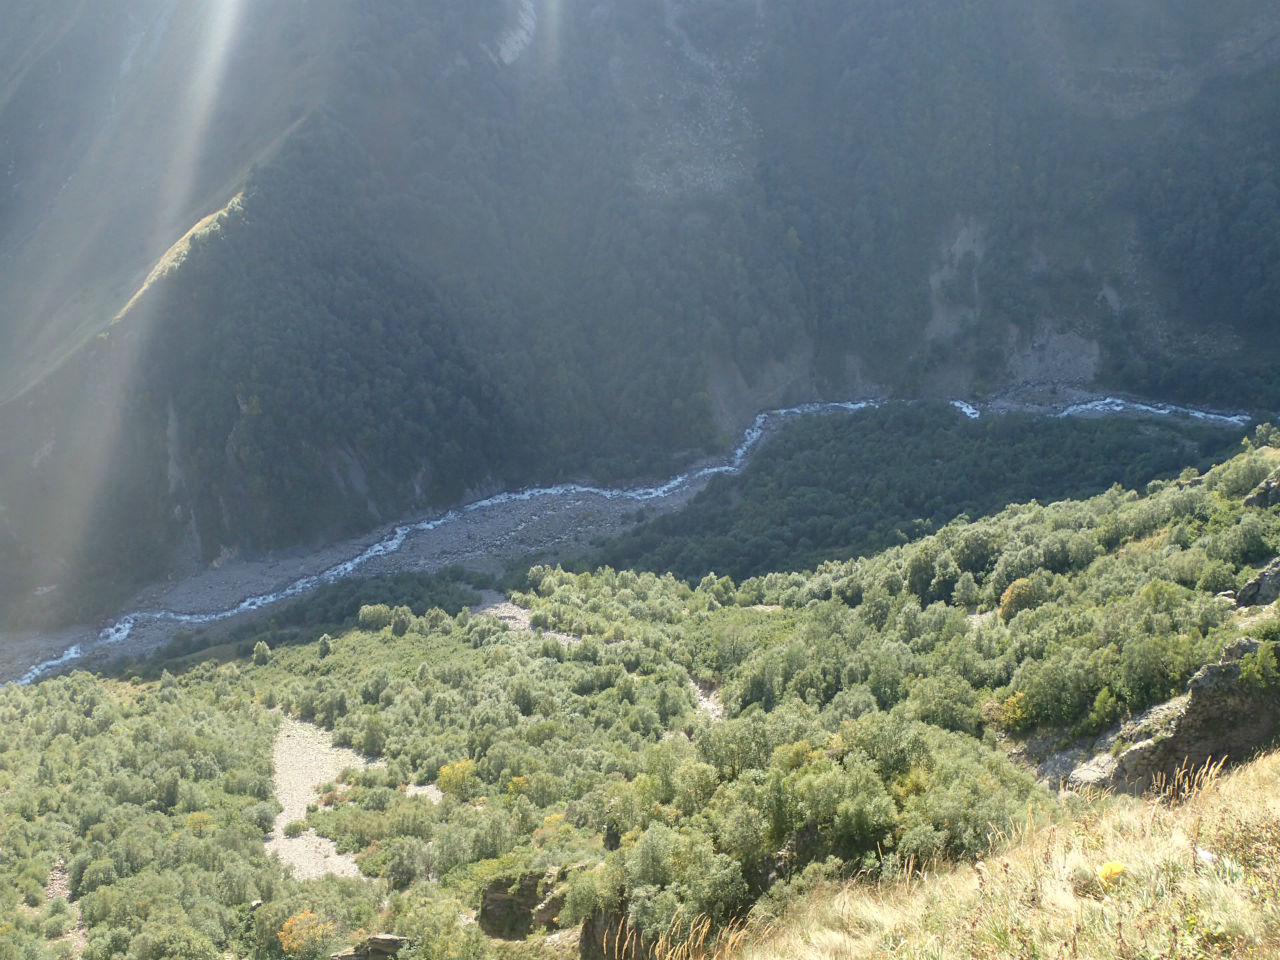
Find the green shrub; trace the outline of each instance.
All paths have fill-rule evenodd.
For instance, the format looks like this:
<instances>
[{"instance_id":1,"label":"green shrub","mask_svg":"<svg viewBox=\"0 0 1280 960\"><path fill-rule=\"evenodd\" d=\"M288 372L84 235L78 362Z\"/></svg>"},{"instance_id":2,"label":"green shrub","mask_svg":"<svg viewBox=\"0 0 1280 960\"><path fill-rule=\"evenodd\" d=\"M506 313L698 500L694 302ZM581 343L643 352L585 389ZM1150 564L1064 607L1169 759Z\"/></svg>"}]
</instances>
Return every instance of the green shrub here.
<instances>
[{"instance_id":1,"label":"green shrub","mask_svg":"<svg viewBox=\"0 0 1280 960\"><path fill-rule=\"evenodd\" d=\"M357 622L361 629L372 631L379 631L390 625L392 620L392 608L386 604L381 603L361 606L358 611Z\"/></svg>"}]
</instances>

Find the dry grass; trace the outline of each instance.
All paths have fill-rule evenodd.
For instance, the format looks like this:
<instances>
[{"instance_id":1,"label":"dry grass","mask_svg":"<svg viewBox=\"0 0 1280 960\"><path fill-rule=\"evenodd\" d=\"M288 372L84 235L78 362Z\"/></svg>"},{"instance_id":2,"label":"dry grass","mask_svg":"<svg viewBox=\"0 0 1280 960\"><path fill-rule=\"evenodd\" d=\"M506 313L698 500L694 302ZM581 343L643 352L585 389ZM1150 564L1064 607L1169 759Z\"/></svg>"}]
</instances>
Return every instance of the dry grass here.
<instances>
[{"instance_id":1,"label":"dry grass","mask_svg":"<svg viewBox=\"0 0 1280 960\"><path fill-rule=\"evenodd\" d=\"M1224 777L1215 768L1175 779L1160 796L1145 800L1123 797L1086 799L1072 823L1022 829L1000 855L977 865L914 875L910 880L874 887L863 884L821 891L791 912L775 930L752 935L732 955L744 960L834 960L838 958L904 958L940 960L955 958L1068 958L1146 960L1182 958L1280 958L1280 753L1273 753Z\"/></svg>"},{"instance_id":2,"label":"dry grass","mask_svg":"<svg viewBox=\"0 0 1280 960\"><path fill-rule=\"evenodd\" d=\"M123 319L135 305L157 281L180 265L188 254L192 240L199 236L217 231L220 227L223 217L241 209L243 202L243 190L234 196L225 206L202 218L169 248L151 270L142 285L112 319L113 324Z\"/></svg>"},{"instance_id":3,"label":"dry grass","mask_svg":"<svg viewBox=\"0 0 1280 960\"><path fill-rule=\"evenodd\" d=\"M678 912L667 931L651 946L646 944L635 929L626 920L610 926L604 937L604 956L632 960L727 960L740 955L748 943L769 935L773 930L737 921L719 932L713 931L713 924L708 917L698 917L686 928Z\"/></svg>"}]
</instances>

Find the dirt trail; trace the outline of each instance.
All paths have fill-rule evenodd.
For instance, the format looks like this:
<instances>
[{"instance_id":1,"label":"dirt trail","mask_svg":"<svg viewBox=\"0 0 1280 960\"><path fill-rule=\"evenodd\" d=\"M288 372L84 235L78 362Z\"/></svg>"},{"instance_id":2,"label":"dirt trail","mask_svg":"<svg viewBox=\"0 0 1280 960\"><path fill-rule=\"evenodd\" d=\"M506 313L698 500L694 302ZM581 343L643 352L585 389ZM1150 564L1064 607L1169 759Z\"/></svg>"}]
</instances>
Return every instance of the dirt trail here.
<instances>
[{"instance_id":1,"label":"dirt trail","mask_svg":"<svg viewBox=\"0 0 1280 960\"><path fill-rule=\"evenodd\" d=\"M80 957L88 943L87 932L81 916L79 904L71 902L70 878L64 861L60 857L52 869L44 891L46 901L60 898L69 904L73 923L72 928L65 934L53 941L70 944L73 956Z\"/></svg>"},{"instance_id":2,"label":"dirt trail","mask_svg":"<svg viewBox=\"0 0 1280 960\"><path fill-rule=\"evenodd\" d=\"M317 785L336 779L344 768L370 766L369 762L354 751L334 746L328 733L313 725L282 715L273 753L275 794L283 809L276 819L266 843L267 850L293 869L296 878L313 879L329 874L352 877L362 876L352 855L337 853L334 842L309 829L293 839L284 835L284 827L292 821L305 818L308 804L318 802Z\"/></svg>"}]
</instances>

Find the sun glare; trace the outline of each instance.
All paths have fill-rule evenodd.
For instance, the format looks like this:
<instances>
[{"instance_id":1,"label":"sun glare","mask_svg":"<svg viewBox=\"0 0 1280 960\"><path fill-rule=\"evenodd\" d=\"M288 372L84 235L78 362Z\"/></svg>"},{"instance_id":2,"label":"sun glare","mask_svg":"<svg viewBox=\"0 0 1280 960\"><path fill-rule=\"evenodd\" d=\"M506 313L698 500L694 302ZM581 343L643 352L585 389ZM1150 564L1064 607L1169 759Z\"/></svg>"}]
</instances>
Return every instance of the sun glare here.
<instances>
[{"instance_id":1,"label":"sun glare","mask_svg":"<svg viewBox=\"0 0 1280 960\"><path fill-rule=\"evenodd\" d=\"M160 259L209 212L201 207L222 206L228 198L205 197L206 158L221 91L237 47L247 0L209 0L177 15L190 17L183 23L157 22L153 41L187 46L188 68L178 89L149 91L156 130L148 147L154 187L134 222L135 235L117 237L119 243L142 244ZM121 454L126 411L137 388L139 368L155 318L146 297L136 295L129 303L127 322L112 334L112 362L106 378L81 399L81 411L74 438L66 439L75 446L77 470L60 481L55 500L62 505L54 525L53 538L73 551L87 540L97 517L110 508L112 463Z\"/></svg>"},{"instance_id":2,"label":"sun glare","mask_svg":"<svg viewBox=\"0 0 1280 960\"><path fill-rule=\"evenodd\" d=\"M167 177L161 199L162 215L157 222L165 225L166 236L156 238L155 249L165 250L177 238L172 232L180 227L183 233L190 224L180 224L194 198L192 194L197 181L202 157L208 145L207 138L231 57L236 45L246 0L213 0L203 5L202 38L177 115L177 124L171 135Z\"/></svg>"}]
</instances>

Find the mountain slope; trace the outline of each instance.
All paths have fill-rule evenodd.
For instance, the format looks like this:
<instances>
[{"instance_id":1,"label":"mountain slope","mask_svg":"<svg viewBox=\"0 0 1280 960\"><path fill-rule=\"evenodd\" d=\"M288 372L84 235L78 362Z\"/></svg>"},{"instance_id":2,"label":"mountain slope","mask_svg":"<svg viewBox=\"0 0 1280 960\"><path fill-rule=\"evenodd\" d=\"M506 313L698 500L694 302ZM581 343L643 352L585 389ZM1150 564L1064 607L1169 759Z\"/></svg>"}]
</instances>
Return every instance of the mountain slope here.
<instances>
[{"instance_id":1,"label":"mountain slope","mask_svg":"<svg viewBox=\"0 0 1280 960\"><path fill-rule=\"evenodd\" d=\"M1277 204L1276 17L1268 4L1210 5L1019 3L720 3L493 0L472 4L246 2L28 5L9 0L14 26L0 92L0 262L0 535L11 567L33 571L9 602L59 584L62 612L92 610L140 579L234 553L322 539L476 491L564 475L636 476L710 449L764 405L814 396L879 392L970 394L1024 384L1106 381L1218 403L1264 404L1272 397ZM226 212L178 254L173 245L217 210Z\"/></svg>"},{"instance_id":2,"label":"mountain slope","mask_svg":"<svg viewBox=\"0 0 1280 960\"><path fill-rule=\"evenodd\" d=\"M1170 698L1233 649L1231 710L1254 717L1278 690L1276 604L1239 610L1231 596L1267 562L1273 594L1280 527L1275 448L1250 449L1203 475L1153 483L1143 495L1115 488L1090 500L1018 505L878 554L737 582L709 575L694 588L669 576L606 568L582 574L535 566L509 603L475 609L459 586L425 575L341 583L218 644L184 633L159 657L102 678L82 673L0 690L0 906L7 907L1 942L38 959L78 918L87 956L322 956L380 928L407 938L405 958L588 955L620 960L665 942L682 957L747 922L754 936L810 891L827 883L893 881L916 865L992 858L1023 823L1035 828L1032 856L1014 854L1009 878L973 893L964 874L942 880L924 935L948 925L959 951L1010 948L1058 937L1079 919L1081 940L1100 940L1103 930L1162 943L1166 904L1185 910L1174 937L1204 949L1264 950L1275 937L1271 810L1206 815L1200 836L1139 850L1180 816L1154 807L1125 841L1119 825L1089 832L1088 800L1048 790L1011 756L1007 740L1093 735ZM318 787L315 804L285 834L314 830L354 858L364 877L289 878L260 841L277 820L271 770L277 709L377 761ZM988 906L1008 885L1015 904L1049 903L1055 911L1019 918ZM1213 753L1242 762L1276 730ZM1127 872L1099 877L1096 868L1120 856ZM890 915L868 927L891 938L899 925ZM1182 894L1152 911L1151 889ZM828 938L838 948L860 933L844 927ZM1145 930L1134 917L1143 908L1162 923ZM954 916L979 922L955 931Z\"/></svg>"},{"instance_id":3,"label":"mountain slope","mask_svg":"<svg viewBox=\"0 0 1280 960\"><path fill-rule=\"evenodd\" d=\"M1006 849L973 867L935 870L869 889L866 885L822 889L795 905L760 942L726 954L751 960L816 960L838 957L1010 958L1053 954L1068 948L1073 956L1110 960L1118 956L1267 958L1280 949L1280 929L1274 911L1280 888L1276 865L1280 860L1280 755L1270 753L1231 773L1202 779L1188 800L1119 798L1080 807L1076 819L1050 827L1017 830Z\"/></svg>"}]
</instances>

